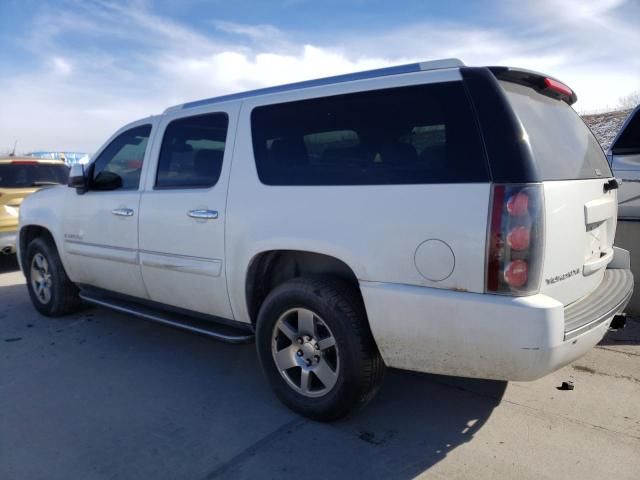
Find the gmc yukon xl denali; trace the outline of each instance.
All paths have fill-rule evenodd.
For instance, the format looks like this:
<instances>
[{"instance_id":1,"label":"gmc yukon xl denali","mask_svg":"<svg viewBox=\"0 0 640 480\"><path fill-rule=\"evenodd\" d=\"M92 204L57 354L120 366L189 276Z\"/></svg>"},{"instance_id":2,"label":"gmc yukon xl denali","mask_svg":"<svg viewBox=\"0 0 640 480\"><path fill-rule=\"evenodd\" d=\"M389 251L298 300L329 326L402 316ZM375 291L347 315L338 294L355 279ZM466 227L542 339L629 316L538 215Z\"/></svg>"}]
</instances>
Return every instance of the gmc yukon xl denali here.
<instances>
[{"instance_id":1,"label":"gmc yukon xl denali","mask_svg":"<svg viewBox=\"0 0 640 480\"><path fill-rule=\"evenodd\" d=\"M20 211L19 259L35 309L48 316L72 313L87 302L236 343L255 340L261 365L277 396L293 410L314 419L329 420L342 416L372 396L382 379L385 366L448 375L520 381L537 379L578 358L600 341L613 319L625 307L633 288L628 252L613 247L617 213L617 185L600 145L570 106L577 98L572 90L556 79L539 73L504 67L469 67L452 59L387 68L191 102L122 127L95 155L88 166L74 166L68 187L47 188L26 199Z\"/></svg>"}]
</instances>

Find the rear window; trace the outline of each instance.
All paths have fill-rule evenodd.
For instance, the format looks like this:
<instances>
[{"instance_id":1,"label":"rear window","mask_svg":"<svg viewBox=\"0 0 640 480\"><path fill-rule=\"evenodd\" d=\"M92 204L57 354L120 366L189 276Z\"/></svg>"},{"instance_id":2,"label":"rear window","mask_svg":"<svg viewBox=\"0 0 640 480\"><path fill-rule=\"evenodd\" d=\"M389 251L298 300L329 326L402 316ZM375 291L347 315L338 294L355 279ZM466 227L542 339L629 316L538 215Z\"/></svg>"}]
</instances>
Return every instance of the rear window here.
<instances>
[{"instance_id":1,"label":"rear window","mask_svg":"<svg viewBox=\"0 0 640 480\"><path fill-rule=\"evenodd\" d=\"M253 144L259 180L268 185L362 185L485 182L489 180L486 162L472 111L461 82L450 82L355 93L272 105L254 108L251 116Z\"/></svg>"},{"instance_id":2,"label":"rear window","mask_svg":"<svg viewBox=\"0 0 640 480\"><path fill-rule=\"evenodd\" d=\"M23 163L15 162L17 163L0 164L0 188L28 188L42 186L52 184L66 184L68 179L69 168L61 162L60 165L52 164L45 164Z\"/></svg>"},{"instance_id":3,"label":"rear window","mask_svg":"<svg viewBox=\"0 0 640 480\"><path fill-rule=\"evenodd\" d=\"M600 178L612 176L610 169L603 151L597 140L576 112L566 103L541 94L529 87L506 81L500 81L515 112L524 126L534 157L534 163L541 180L563 180Z\"/></svg>"}]
</instances>

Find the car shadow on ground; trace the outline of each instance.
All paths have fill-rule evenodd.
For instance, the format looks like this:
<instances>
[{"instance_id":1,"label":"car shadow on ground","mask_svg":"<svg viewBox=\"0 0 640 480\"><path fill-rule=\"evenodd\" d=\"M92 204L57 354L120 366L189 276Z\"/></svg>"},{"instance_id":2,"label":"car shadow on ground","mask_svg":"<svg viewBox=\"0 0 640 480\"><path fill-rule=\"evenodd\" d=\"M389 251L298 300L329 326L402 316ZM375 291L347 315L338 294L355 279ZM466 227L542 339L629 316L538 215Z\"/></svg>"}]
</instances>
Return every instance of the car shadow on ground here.
<instances>
[{"instance_id":1,"label":"car shadow on ground","mask_svg":"<svg viewBox=\"0 0 640 480\"><path fill-rule=\"evenodd\" d=\"M16 255L8 255L0 254L0 274L13 272L19 270L19 266L18 264Z\"/></svg>"},{"instance_id":2,"label":"car shadow on ground","mask_svg":"<svg viewBox=\"0 0 640 480\"><path fill-rule=\"evenodd\" d=\"M6 420L0 433L0 478L92 478L97 474L109 478L300 478L301 469L314 478L412 478L433 466L459 446L471 441L501 401L507 383L454 378L389 370L384 383L374 400L345 420L322 424L294 415L277 401L259 370L254 345L234 346L97 308L56 320L39 316L31 307L23 284L0 287L1 300L11 299L2 312L3 331L12 342L3 342L0 370L0 408Z\"/></svg>"},{"instance_id":3,"label":"car shadow on ground","mask_svg":"<svg viewBox=\"0 0 640 480\"><path fill-rule=\"evenodd\" d=\"M640 345L640 317L636 316L627 316L626 326L622 329L609 331L599 344L603 346L630 345Z\"/></svg>"},{"instance_id":4,"label":"car shadow on ground","mask_svg":"<svg viewBox=\"0 0 640 480\"><path fill-rule=\"evenodd\" d=\"M247 450L210 472L206 479L231 478L251 478L260 476L260 472L269 472L268 478L297 478L301 464L317 467L317 478L350 478L411 479L430 469L456 448L471 441L489 418L492 412L500 402L506 388L506 382L499 382L463 379L389 370L384 384L374 401L348 418L331 424L321 424L302 419L287 425L286 430L267 437L258 447Z\"/></svg>"}]
</instances>

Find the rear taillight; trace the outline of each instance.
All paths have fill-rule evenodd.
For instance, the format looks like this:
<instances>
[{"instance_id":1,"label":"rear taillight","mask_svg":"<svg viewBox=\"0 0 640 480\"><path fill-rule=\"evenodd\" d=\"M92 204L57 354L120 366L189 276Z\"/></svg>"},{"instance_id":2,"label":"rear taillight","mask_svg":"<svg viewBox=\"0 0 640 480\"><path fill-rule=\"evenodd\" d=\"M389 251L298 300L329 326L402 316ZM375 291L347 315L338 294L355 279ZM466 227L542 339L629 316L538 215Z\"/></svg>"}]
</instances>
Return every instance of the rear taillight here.
<instances>
[{"instance_id":1,"label":"rear taillight","mask_svg":"<svg viewBox=\"0 0 640 480\"><path fill-rule=\"evenodd\" d=\"M542 268L544 219L543 210L544 201L542 187L539 183L525 185L493 185L491 212L488 229L488 246L486 270L486 292L493 293L520 295L527 295L535 293L539 290L540 278Z\"/></svg>"}]
</instances>

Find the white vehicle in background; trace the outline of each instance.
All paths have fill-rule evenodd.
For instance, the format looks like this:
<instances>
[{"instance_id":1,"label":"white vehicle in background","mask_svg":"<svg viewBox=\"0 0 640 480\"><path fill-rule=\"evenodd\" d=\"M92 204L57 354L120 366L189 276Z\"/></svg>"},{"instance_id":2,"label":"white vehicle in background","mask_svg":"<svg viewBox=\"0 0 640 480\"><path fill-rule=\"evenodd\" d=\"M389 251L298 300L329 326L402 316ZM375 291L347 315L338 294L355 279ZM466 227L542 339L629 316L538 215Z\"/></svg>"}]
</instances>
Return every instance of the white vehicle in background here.
<instances>
[{"instance_id":1,"label":"white vehicle in background","mask_svg":"<svg viewBox=\"0 0 640 480\"><path fill-rule=\"evenodd\" d=\"M628 252L613 247L617 216L617 184L599 144L570 106L577 98L570 88L547 75L505 67L467 67L458 60L439 60L334 77L186 103L123 127L100 149L86 168L74 165L69 187L40 191L22 203L19 234L19 258L33 304L43 315L56 316L74 312L85 301L235 343L255 339L262 368L279 398L292 409L311 418L326 420L341 417L373 395L381 381L385 366L440 374L507 380L535 380L580 357L600 341L614 317L625 308L633 289Z\"/></svg>"},{"instance_id":2,"label":"white vehicle in background","mask_svg":"<svg viewBox=\"0 0 640 480\"><path fill-rule=\"evenodd\" d=\"M614 173L621 183L618 194L619 205L618 218L618 229L617 244L628 249L631 253L632 259L631 267L634 275L640 275L640 104L630 113L607 152L607 157ZM640 317L640 291L635 291L628 308L629 313Z\"/></svg>"}]
</instances>

